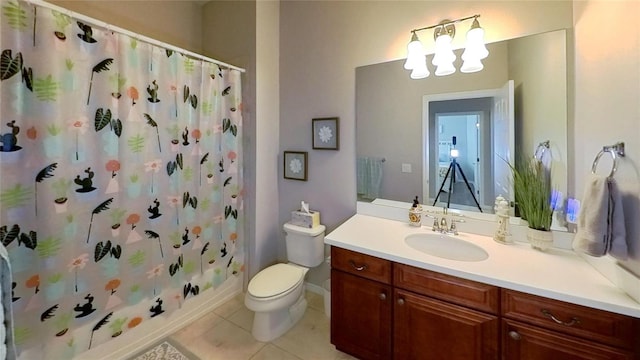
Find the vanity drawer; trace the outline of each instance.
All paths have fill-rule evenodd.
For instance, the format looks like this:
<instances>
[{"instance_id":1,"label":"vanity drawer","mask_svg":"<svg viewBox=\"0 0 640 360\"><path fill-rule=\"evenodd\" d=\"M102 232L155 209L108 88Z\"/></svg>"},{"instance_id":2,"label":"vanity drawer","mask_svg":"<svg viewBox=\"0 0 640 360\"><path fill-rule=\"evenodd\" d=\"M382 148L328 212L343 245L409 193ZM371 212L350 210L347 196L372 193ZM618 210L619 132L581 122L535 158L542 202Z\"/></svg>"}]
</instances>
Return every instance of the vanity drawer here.
<instances>
[{"instance_id":1,"label":"vanity drawer","mask_svg":"<svg viewBox=\"0 0 640 360\"><path fill-rule=\"evenodd\" d=\"M388 284L391 284L391 279L392 263L391 261L375 257L333 246L331 248L331 264L332 268L373 280Z\"/></svg>"},{"instance_id":2,"label":"vanity drawer","mask_svg":"<svg viewBox=\"0 0 640 360\"><path fill-rule=\"evenodd\" d=\"M576 336L627 349L637 349L640 331L640 320L630 317L605 311L546 298L510 290L502 290L502 313L504 317L532 324L552 330Z\"/></svg>"},{"instance_id":3,"label":"vanity drawer","mask_svg":"<svg viewBox=\"0 0 640 360\"><path fill-rule=\"evenodd\" d=\"M489 313L498 314L499 296L499 288L494 286L439 273L406 265L396 263L394 266L394 283L396 287L459 305Z\"/></svg>"}]
</instances>

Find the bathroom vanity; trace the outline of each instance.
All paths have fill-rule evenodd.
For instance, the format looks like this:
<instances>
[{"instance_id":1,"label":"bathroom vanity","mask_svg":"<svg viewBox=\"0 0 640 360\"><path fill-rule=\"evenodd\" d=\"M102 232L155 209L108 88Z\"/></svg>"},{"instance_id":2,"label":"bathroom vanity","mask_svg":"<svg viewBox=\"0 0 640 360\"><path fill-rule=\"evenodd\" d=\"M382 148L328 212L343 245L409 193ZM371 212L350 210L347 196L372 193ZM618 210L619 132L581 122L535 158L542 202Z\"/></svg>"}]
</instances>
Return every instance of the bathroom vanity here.
<instances>
[{"instance_id":1,"label":"bathroom vanity","mask_svg":"<svg viewBox=\"0 0 640 360\"><path fill-rule=\"evenodd\" d=\"M326 243L332 246L331 255L331 342L340 350L362 359L640 359L640 305L611 283L575 253L565 250L554 249L546 253L535 251L526 243L502 245L485 236L461 233L457 238L477 245L488 253L488 258L480 261L466 261L452 260L424 253L407 244L406 238L432 232L428 227L414 228L403 222L357 214L324 238Z\"/></svg>"}]
</instances>

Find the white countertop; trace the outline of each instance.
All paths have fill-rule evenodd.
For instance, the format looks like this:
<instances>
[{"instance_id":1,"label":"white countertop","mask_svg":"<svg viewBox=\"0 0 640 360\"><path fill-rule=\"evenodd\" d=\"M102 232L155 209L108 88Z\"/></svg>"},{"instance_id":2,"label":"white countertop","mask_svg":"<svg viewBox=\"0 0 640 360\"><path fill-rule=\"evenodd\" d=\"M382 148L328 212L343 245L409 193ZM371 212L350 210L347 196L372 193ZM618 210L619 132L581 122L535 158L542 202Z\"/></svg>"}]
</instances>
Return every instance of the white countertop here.
<instances>
[{"instance_id":1,"label":"white countertop","mask_svg":"<svg viewBox=\"0 0 640 360\"><path fill-rule=\"evenodd\" d=\"M552 249L544 253L533 249L529 244L519 242L509 245L498 244L491 237L473 234L461 233L457 237L479 245L489 254L489 259L476 262L469 262L443 259L420 252L408 246L404 240L407 235L424 232L431 232L430 226L414 227L404 222L386 219L360 214L356 214L325 237L326 244L417 267L505 288L635 317L640 319L640 304L634 300L597 271L583 259L570 250Z\"/></svg>"}]
</instances>

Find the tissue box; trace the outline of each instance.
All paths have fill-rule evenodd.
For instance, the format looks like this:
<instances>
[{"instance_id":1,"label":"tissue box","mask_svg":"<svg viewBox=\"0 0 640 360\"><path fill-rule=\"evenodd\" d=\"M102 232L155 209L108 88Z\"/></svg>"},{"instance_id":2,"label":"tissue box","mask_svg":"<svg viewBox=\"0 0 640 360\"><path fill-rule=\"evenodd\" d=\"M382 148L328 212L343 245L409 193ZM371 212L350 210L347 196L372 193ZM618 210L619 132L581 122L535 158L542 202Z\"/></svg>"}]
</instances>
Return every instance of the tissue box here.
<instances>
[{"instance_id":1,"label":"tissue box","mask_svg":"<svg viewBox=\"0 0 640 360\"><path fill-rule=\"evenodd\" d=\"M291 219L290 224L302 227L308 228L312 228L320 225L320 213L317 211L310 210L310 214L303 211L291 211Z\"/></svg>"}]
</instances>

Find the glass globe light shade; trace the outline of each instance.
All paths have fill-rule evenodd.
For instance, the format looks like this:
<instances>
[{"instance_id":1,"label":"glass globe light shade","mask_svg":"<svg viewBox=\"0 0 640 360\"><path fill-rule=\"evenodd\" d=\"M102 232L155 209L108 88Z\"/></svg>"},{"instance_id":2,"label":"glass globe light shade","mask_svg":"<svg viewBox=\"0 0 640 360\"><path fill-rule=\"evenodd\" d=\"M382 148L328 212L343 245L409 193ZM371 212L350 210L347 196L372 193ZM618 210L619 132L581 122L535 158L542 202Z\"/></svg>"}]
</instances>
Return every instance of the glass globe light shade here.
<instances>
[{"instance_id":1,"label":"glass globe light shade","mask_svg":"<svg viewBox=\"0 0 640 360\"><path fill-rule=\"evenodd\" d=\"M407 46L407 58L404 67L407 70L412 70L421 60L425 56L425 52L423 46L414 32L412 38L410 42Z\"/></svg>"},{"instance_id":2,"label":"glass globe light shade","mask_svg":"<svg viewBox=\"0 0 640 360\"><path fill-rule=\"evenodd\" d=\"M411 73L410 76L411 79L420 79L428 77L430 73L426 65L426 56L423 55L421 60L414 63L415 67L413 68Z\"/></svg>"},{"instance_id":3,"label":"glass globe light shade","mask_svg":"<svg viewBox=\"0 0 640 360\"><path fill-rule=\"evenodd\" d=\"M433 59L432 64L439 67L441 63L452 63L455 61L456 57L455 53L453 52L451 44L452 40L451 36L446 33L437 37L435 43L435 54Z\"/></svg>"},{"instance_id":4,"label":"glass globe light shade","mask_svg":"<svg viewBox=\"0 0 640 360\"><path fill-rule=\"evenodd\" d=\"M485 45L484 36L484 32L483 28L481 28L477 19L474 19L471 29L467 32L466 39L466 43L465 50L462 56L463 60L466 60L466 58L476 58L480 60L485 59L488 55L488 51Z\"/></svg>"},{"instance_id":5,"label":"glass globe light shade","mask_svg":"<svg viewBox=\"0 0 640 360\"><path fill-rule=\"evenodd\" d=\"M441 62L437 67L435 73L436 76L443 76L452 74L456 72L456 68L454 67L453 62L449 62L445 63L446 62Z\"/></svg>"},{"instance_id":6,"label":"glass globe light shade","mask_svg":"<svg viewBox=\"0 0 640 360\"><path fill-rule=\"evenodd\" d=\"M463 65L459 70L463 73L471 73L481 71L484 67L480 59L475 58L473 59L464 59Z\"/></svg>"}]
</instances>

